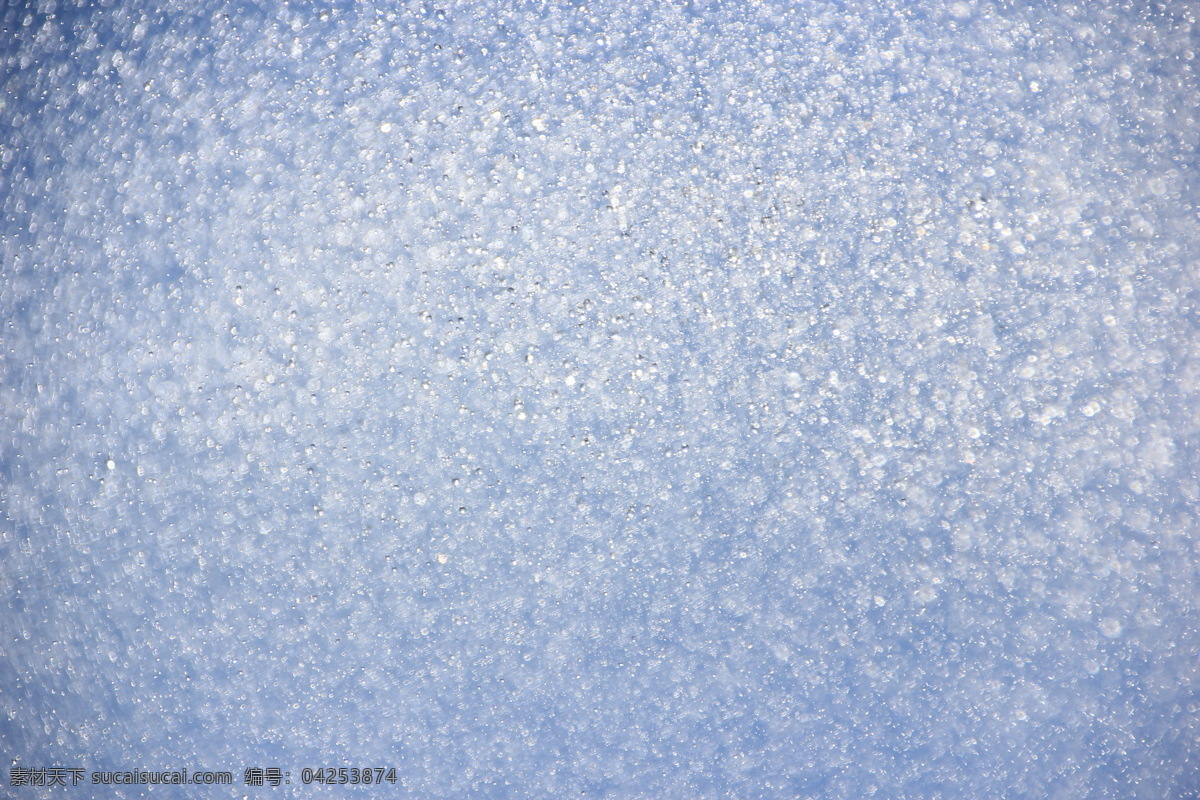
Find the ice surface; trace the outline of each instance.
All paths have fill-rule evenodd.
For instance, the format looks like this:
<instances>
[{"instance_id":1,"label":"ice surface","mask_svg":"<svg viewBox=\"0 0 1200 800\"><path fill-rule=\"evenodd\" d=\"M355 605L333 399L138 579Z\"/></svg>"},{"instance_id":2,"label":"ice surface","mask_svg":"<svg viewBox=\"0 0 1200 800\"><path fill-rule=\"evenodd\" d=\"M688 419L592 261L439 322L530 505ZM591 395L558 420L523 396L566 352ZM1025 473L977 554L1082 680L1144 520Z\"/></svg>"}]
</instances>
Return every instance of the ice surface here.
<instances>
[{"instance_id":1,"label":"ice surface","mask_svg":"<svg viewBox=\"0 0 1200 800\"><path fill-rule=\"evenodd\" d=\"M11 766L233 770L235 789L18 789L13 797L337 796L298 783L303 766L396 766L398 797L1167 798L1200 792L1199 186L1200 33L1191 2L1013 6L983 3L389 4L109 3L83 10L45 0L7 6L0 29L0 749ZM245 789L240 771L258 765L291 770L291 788Z\"/></svg>"}]
</instances>

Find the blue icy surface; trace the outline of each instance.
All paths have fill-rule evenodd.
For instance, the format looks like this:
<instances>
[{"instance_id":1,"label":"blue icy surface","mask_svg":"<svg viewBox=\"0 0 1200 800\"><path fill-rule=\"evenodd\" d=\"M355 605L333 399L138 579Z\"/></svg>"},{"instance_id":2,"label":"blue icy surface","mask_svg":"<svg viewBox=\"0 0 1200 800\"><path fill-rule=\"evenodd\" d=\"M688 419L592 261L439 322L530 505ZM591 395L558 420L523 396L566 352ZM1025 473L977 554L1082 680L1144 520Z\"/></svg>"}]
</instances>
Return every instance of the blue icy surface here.
<instances>
[{"instance_id":1,"label":"blue icy surface","mask_svg":"<svg viewBox=\"0 0 1200 800\"><path fill-rule=\"evenodd\" d=\"M231 789L14 789L14 797L315 797L344 792L298 786L303 766L396 766L398 797L1183 798L1200 793L1200 163L1200 29L1192 2L1047 4L810 2L321 4L117 1L81 9L44 0L0 12L0 766L233 770ZM242 769L258 765L291 770L291 788L242 788Z\"/></svg>"}]
</instances>

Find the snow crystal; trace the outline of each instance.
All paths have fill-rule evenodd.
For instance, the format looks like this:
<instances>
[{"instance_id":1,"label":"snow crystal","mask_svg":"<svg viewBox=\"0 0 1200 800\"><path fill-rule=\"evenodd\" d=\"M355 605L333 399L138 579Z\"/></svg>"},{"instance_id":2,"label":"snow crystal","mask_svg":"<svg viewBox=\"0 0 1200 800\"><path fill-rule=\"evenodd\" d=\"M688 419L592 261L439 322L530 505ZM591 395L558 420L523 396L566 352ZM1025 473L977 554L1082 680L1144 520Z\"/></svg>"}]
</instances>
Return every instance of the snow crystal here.
<instances>
[{"instance_id":1,"label":"snow crystal","mask_svg":"<svg viewBox=\"0 0 1200 800\"><path fill-rule=\"evenodd\" d=\"M305 766L396 767L396 794L415 797L1184 797L1200 786L1200 558L1196 542L1200 504L1200 220L1197 178L1200 31L1192 4L796 3L326 3L9 3L0 20L0 745L14 768L231 770L235 785L188 796L315 796L333 787L301 786ZM168 797L147 787L13 788L14 797ZM243 784L247 767L286 769L292 784L274 789Z\"/></svg>"}]
</instances>

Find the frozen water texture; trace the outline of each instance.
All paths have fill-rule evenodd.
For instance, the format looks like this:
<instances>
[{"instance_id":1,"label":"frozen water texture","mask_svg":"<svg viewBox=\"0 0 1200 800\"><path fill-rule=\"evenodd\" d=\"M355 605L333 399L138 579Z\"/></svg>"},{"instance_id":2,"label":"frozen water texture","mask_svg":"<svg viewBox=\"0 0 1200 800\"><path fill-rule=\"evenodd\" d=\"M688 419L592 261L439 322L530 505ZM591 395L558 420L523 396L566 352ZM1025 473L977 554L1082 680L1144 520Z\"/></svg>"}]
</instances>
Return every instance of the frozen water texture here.
<instances>
[{"instance_id":1,"label":"frozen water texture","mask_svg":"<svg viewBox=\"0 0 1200 800\"><path fill-rule=\"evenodd\" d=\"M1197 171L1200 31L1191 2L1004 6L980 3L395 4L120 3L82 10L45 0L1 11L0 178L0 751L17 766L227 769L280 765L294 781L270 796L317 796L296 783L304 765L396 766L401 797L1167 798L1200 792L1200 558L1197 554L1200 260ZM77 791L24 789L19 797L84 796ZM130 788L119 797L178 795Z\"/></svg>"}]
</instances>

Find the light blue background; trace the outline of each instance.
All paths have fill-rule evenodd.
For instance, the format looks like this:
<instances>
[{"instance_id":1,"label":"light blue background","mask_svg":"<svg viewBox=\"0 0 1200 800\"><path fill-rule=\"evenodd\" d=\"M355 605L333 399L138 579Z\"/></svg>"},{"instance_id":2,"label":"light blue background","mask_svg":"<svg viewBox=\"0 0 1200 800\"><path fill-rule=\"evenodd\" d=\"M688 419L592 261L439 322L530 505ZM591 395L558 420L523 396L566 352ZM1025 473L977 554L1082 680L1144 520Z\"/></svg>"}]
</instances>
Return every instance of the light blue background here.
<instances>
[{"instance_id":1,"label":"light blue background","mask_svg":"<svg viewBox=\"0 0 1200 800\"><path fill-rule=\"evenodd\" d=\"M983 3L398 4L381 6L116 2L101 10L11 6L3 12L0 128L0 749L9 765L131 769L291 769L292 789L131 789L108 797L328 797L331 790L295 786L302 766L396 766L404 797L1185 798L1200 792L1197 395L1200 391L1197 24L1191 3L1093 3L1045 9ZM86 797L90 791L10 789L11 797Z\"/></svg>"}]
</instances>

